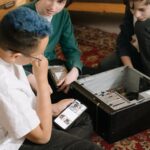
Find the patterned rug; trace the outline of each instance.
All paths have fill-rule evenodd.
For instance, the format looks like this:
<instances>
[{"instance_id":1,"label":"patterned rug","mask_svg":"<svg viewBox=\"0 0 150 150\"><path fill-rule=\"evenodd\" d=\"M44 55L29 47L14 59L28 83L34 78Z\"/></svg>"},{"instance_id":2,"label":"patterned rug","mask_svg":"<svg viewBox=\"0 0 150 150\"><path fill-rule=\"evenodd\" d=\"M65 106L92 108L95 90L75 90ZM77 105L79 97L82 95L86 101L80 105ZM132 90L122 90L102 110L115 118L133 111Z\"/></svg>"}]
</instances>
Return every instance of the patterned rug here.
<instances>
[{"instance_id":1,"label":"patterned rug","mask_svg":"<svg viewBox=\"0 0 150 150\"><path fill-rule=\"evenodd\" d=\"M110 53L114 50L115 46L115 43L117 35L113 33L108 33L103 31L99 29L93 28L86 26L75 26L75 32L76 38L78 42L80 50L82 51L82 56L81 58L84 64L90 67L94 67L97 66L100 61Z\"/></svg>"},{"instance_id":2,"label":"patterned rug","mask_svg":"<svg viewBox=\"0 0 150 150\"><path fill-rule=\"evenodd\" d=\"M93 28L86 26L75 26L75 35L79 45L79 47L82 52L82 58L83 63L90 67L94 67L97 66L100 61L109 54L115 49L115 44L117 35L114 33L108 33L99 29ZM127 138L119 141L112 144L109 144L103 139L95 133L92 137L92 141L100 145L105 149L103 150L150 150L150 130L146 130L137 134ZM63 58L63 56L60 51L60 47L59 49L58 47L57 52L60 58Z\"/></svg>"}]
</instances>

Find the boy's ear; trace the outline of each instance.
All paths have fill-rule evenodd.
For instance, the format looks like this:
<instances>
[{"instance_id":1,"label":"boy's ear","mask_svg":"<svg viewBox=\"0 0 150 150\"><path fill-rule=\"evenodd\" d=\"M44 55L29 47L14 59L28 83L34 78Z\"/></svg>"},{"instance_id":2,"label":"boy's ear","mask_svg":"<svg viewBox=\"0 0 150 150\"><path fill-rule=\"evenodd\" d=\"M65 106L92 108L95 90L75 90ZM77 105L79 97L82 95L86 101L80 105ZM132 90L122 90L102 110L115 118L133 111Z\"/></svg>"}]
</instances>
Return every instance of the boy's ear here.
<instances>
[{"instance_id":1,"label":"boy's ear","mask_svg":"<svg viewBox=\"0 0 150 150\"><path fill-rule=\"evenodd\" d=\"M20 57L22 57L22 54L20 53L12 53L11 56L12 61L14 61L14 62Z\"/></svg>"}]
</instances>

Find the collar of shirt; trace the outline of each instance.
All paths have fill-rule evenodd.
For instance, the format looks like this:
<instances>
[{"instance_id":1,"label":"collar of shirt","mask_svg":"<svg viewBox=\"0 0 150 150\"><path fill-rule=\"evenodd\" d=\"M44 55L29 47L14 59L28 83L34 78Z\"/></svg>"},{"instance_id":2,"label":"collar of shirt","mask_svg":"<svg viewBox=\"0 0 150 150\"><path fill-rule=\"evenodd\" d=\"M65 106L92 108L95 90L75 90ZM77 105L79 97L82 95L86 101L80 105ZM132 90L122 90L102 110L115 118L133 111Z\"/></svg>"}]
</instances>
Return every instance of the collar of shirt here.
<instances>
[{"instance_id":1,"label":"collar of shirt","mask_svg":"<svg viewBox=\"0 0 150 150\"><path fill-rule=\"evenodd\" d=\"M49 22L51 22L53 16L42 16Z\"/></svg>"}]
</instances>

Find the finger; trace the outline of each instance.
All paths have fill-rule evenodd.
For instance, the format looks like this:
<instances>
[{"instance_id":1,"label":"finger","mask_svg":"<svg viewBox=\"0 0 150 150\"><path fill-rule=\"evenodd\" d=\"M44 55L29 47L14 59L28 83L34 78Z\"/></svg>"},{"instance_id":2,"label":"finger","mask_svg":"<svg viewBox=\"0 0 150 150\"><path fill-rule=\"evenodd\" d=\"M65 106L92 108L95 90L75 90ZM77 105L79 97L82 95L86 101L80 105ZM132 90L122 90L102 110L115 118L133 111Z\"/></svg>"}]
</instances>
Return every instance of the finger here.
<instances>
[{"instance_id":1,"label":"finger","mask_svg":"<svg viewBox=\"0 0 150 150\"><path fill-rule=\"evenodd\" d=\"M65 80L65 78L64 78L60 80L59 80L57 84L57 86L61 86Z\"/></svg>"},{"instance_id":2,"label":"finger","mask_svg":"<svg viewBox=\"0 0 150 150\"><path fill-rule=\"evenodd\" d=\"M74 100L70 100L68 101L67 102L65 108L74 102Z\"/></svg>"},{"instance_id":3,"label":"finger","mask_svg":"<svg viewBox=\"0 0 150 150\"><path fill-rule=\"evenodd\" d=\"M52 90L51 86L49 86L49 90L50 94L53 94L53 90Z\"/></svg>"},{"instance_id":4,"label":"finger","mask_svg":"<svg viewBox=\"0 0 150 150\"><path fill-rule=\"evenodd\" d=\"M60 101L60 104L63 108L64 109L69 105L74 102L74 99L64 99Z\"/></svg>"},{"instance_id":5,"label":"finger","mask_svg":"<svg viewBox=\"0 0 150 150\"><path fill-rule=\"evenodd\" d=\"M75 99L73 98L68 98L70 99L65 99L68 103L69 104L75 101Z\"/></svg>"},{"instance_id":6,"label":"finger","mask_svg":"<svg viewBox=\"0 0 150 150\"><path fill-rule=\"evenodd\" d=\"M70 86L68 84L68 86L66 86L65 90L64 88L64 93L68 93Z\"/></svg>"},{"instance_id":7,"label":"finger","mask_svg":"<svg viewBox=\"0 0 150 150\"><path fill-rule=\"evenodd\" d=\"M58 91L63 91L66 87L67 85L66 84L62 84L59 88Z\"/></svg>"},{"instance_id":8,"label":"finger","mask_svg":"<svg viewBox=\"0 0 150 150\"><path fill-rule=\"evenodd\" d=\"M40 65L38 60L33 60L32 62L32 66L35 67L39 67Z\"/></svg>"}]
</instances>

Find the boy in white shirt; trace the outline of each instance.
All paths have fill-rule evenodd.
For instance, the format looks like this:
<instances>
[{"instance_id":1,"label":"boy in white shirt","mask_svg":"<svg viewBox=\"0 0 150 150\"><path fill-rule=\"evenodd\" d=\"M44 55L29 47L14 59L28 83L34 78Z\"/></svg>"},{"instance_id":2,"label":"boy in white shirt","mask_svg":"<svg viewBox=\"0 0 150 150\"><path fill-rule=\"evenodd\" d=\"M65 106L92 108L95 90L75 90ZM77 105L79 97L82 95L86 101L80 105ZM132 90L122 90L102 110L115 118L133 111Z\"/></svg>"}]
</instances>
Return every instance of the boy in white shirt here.
<instances>
[{"instance_id":1,"label":"boy in white shirt","mask_svg":"<svg viewBox=\"0 0 150 150\"><path fill-rule=\"evenodd\" d=\"M84 140L68 133L52 128L52 118L53 114L57 115L59 113L73 101L72 99L66 99L52 106L50 96L52 92L50 85L48 83L47 77L48 63L46 58L42 55L44 51L48 41L48 36L50 32L49 25L46 20L36 14L35 12L28 8L21 7L7 14L2 20L0 24L0 73L0 119L0 150L45 150L90 150L99 150L100 148L94 144L86 140ZM34 95L29 84L23 69L22 66L29 63L33 64L32 65L32 70L34 75L37 82L37 96Z\"/></svg>"}]
</instances>

